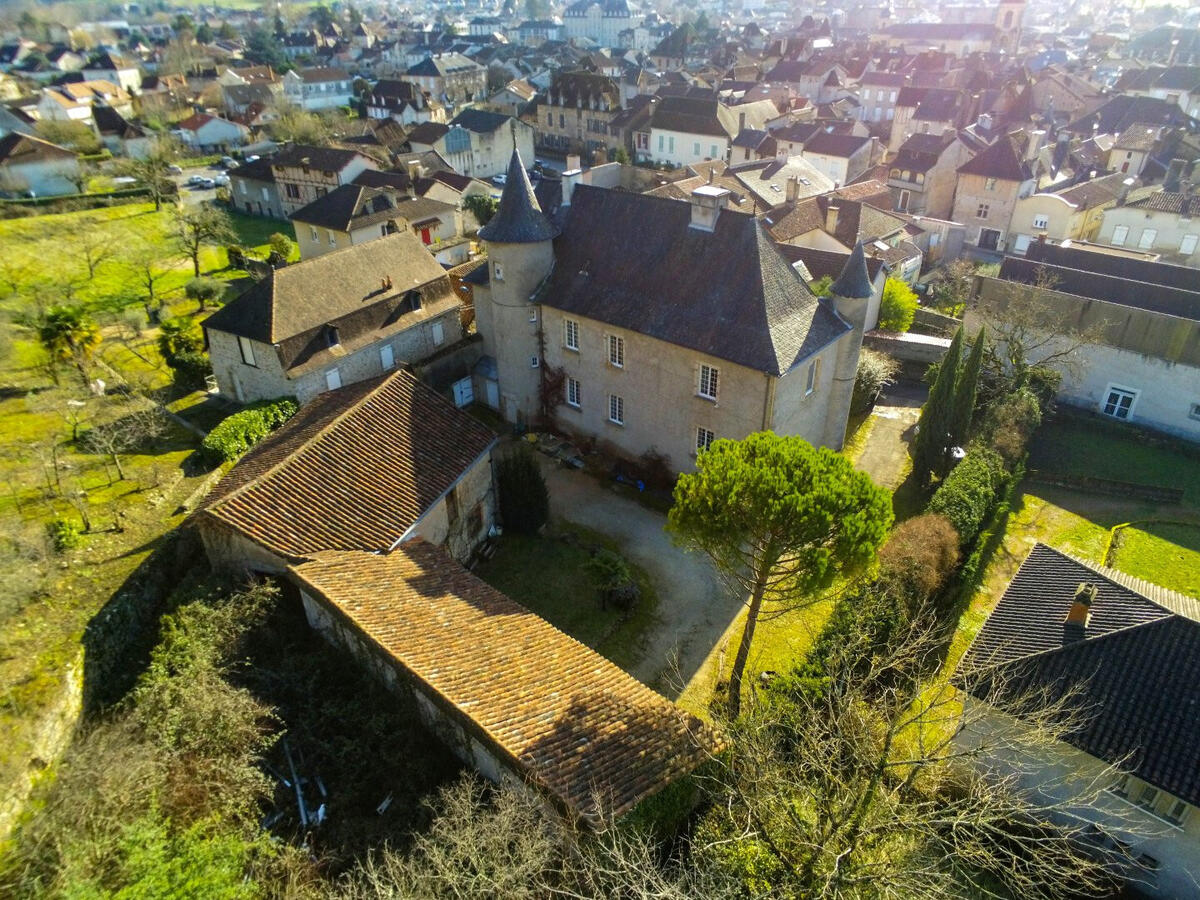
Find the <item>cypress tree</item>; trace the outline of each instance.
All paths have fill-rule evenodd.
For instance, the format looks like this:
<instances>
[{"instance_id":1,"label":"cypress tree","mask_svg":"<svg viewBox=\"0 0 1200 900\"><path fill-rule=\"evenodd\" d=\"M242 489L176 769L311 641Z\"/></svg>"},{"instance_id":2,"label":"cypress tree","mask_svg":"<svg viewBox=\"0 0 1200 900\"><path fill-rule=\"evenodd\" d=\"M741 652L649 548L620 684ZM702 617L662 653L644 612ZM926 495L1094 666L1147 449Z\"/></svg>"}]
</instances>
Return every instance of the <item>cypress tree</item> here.
<instances>
[{"instance_id":1,"label":"cypress tree","mask_svg":"<svg viewBox=\"0 0 1200 900\"><path fill-rule=\"evenodd\" d=\"M954 412L954 400L960 362L963 330L959 327L942 362L926 403L923 408L918 423L918 430L913 449L914 469L922 486L928 485L932 473L942 471Z\"/></svg>"},{"instance_id":2,"label":"cypress tree","mask_svg":"<svg viewBox=\"0 0 1200 900\"><path fill-rule=\"evenodd\" d=\"M951 438L951 446L965 446L969 438L972 420L977 394L977 387L982 365L985 346L985 327L981 326L970 353L959 376L955 391L953 417L950 430Z\"/></svg>"}]
</instances>

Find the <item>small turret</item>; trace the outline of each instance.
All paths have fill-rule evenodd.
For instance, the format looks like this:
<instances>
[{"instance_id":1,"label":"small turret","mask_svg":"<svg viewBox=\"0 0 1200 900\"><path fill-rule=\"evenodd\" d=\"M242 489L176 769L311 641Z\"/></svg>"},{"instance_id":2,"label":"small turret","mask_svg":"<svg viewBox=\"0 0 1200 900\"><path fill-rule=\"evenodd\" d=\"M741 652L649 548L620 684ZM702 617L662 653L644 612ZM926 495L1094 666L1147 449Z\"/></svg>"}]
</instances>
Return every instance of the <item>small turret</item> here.
<instances>
[{"instance_id":1,"label":"small turret","mask_svg":"<svg viewBox=\"0 0 1200 900\"><path fill-rule=\"evenodd\" d=\"M508 168L505 185L496 215L478 232L479 238L490 243L509 243L514 244L533 243L553 239L560 231L543 213L537 200L518 151L514 150Z\"/></svg>"},{"instance_id":2,"label":"small turret","mask_svg":"<svg viewBox=\"0 0 1200 900\"><path fill-rule=\"evenodd\" d=\"M843 443L846 425L850 410L859 357L871 304L875 292L868 271L862 242L858 240L838 277L830 287L830 299L838 313L851 327L851 333L841 341L838 347L832 384L832 392L828 408L824 444L835 449L840 449Z\"/></svg>"}]
</instances>

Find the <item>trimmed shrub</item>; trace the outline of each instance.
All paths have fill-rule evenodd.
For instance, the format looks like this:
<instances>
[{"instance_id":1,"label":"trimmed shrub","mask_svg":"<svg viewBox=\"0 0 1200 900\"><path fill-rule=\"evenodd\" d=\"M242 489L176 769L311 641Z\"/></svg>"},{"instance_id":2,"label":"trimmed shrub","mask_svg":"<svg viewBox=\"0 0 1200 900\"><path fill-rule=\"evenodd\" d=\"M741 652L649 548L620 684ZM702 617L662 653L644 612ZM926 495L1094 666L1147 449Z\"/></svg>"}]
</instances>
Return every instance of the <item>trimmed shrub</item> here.
<instances>
[{"instance_id":1,"label":"trimmed shrub","mask_svg":"<svg viewBox=\"0 0 1200 900\"><path fill-rule=\"evenodd\" d=\"M957 531L961 545L966 546L974 540L993 509L999 493L1005 486L1008 478L1002 457L995 451L985 446L974 443L968 451L966 458L955 467L937 489L927 508L927 512L944 515Z\"/></svg>"},{"instance_id":2,"label":"trimmed shrub","mask_svg":"<svg viewBox=\"0 0 1200 900\"><path fill-rule=\"evenodd\" d=\"M864 347L861 351L857 368L851 407L851 412L858 413L866 411L876 400L883 389L894 383L896 377L900 370L900 362L884 353Z\"/></svg>"},{"instance_id":3,"label":"trimmed shrub","mask_svg":"<svg viewBox=\"0 0 1200 900\"><path fill-rule=\"evenodd\" d=\"M497 464L497 484L501 518L507 528L519 533L531 534L537 532L549 518L549 498L548 491L537 461L532 451L525 446L519 446Z\"/></svg>"},{"instance_id":4,"label":"trimmed shrub","mask_svg":"<svg viewBox=\"0 0 1200 900\"><path fill-rule=\"evenodd\" d=\"M228 417L215 427L203 441L202 446L205 456L214 464L235 460L293 416L298 410L298 404L289 397L270 401L262 401Z\"/></svg>"},{"instance_id":5,"label":"trimmed shrub","mask_svg":"<svg viewBox=\"0 0 1200 900\"><path fill-rule=\"evenodd\" d=\"M880 551L879 558L884 576L895 581L917 600L930 597L946 583L958 565L960 538L952 523L944 515L927 513L905 521L895 528Z\"/></svg>"},{"instance_id":6,"label":"trimmed shrub","mask_svg":"<svg viewBox=\"0 0 1200 900\"><path fill-rule=\"evenodd\" d=\"M899 279L888 278L885 283L880 305L878 321L878 328L886 331L903 333L908 331L912 324L918 304L918 297L908 284Z\"/></svg>"},{"instance_id":7,"label":"trimmed shrub","mask_svg":"<svg viewBox=\"0 0 1200 900\"><path fill-rule=\"evenodd\" d=\"M201 351L178 354L169 364L173 372L173 379L175 384L181 387L194 390L198 390L205 387L207 377L213 372L209 357Z\"/></svg>"},{"instance_id":8,"label":"trimmed shrub","mask_svg":"<svg viewBox=\"0 0 1200 900\"><path fill-rule=\"evenodd\" d=\"M595 551L585 567L594 580L600 595L603 609L607 607L610 603L618 609L627 610L632 608L640 597L640 591L625 560L618 554L610 550L602 548Z\"/></svg>"},{"instance_id":9,"label":"trimmed shrub","mask_svg":"<svg viewBox=\"0 0 1200 900\"><path fill-rule=\"evenodd\" d=\"M987 442L1004 460L1010 470L1024 455L1026 446L1043 419L1038 397L1032 390L1026 388L1009 395L991 408L985 431Z\"/></svg>"},{"instance_id":10,"label":"trimmed shrub","mask_svg":"<svg viewBox=\"0 0 1200 900\"><path fill-rule=\"evenodd\" d=\"M47 533L56 552L63 552L79 547L82 542L82 536L79 525L62 517L58 517L46 522Z\"/></svg>"}]
</instances>

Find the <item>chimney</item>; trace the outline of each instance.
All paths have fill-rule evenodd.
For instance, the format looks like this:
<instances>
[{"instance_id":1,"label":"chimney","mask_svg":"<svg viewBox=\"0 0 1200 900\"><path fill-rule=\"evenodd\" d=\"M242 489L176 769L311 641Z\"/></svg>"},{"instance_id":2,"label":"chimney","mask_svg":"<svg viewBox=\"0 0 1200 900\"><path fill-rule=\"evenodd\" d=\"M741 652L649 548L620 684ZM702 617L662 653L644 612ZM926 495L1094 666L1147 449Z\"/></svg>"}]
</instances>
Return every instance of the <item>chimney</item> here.
<instances>
[{"instance_id":1,"label":"chimney","mask_svg":"<svg viewBox=\"0 0 1200 900\"><path fill-rule=\"evenodd\" d=\"M1124 206L1127 201L1130 191L1136 180L1132 177L1123 180L1118 196L1116 206Z\"/></svg>"},{"instance_id":2,"label":"chimney","mask_svg":"<svg viewBox=\"0 0 1200 900\"><path fill-rule=\"evenodd\" d=\"M563 172L561 177L562 185L562 206L568 206L571 204L573 193L576 186L581 183L583 175L582 171L578 166Z\"/></svg>"},{"instance_id":3,"label":"chimney","mask_svg":"<svg viewBox=\"0 0 1200 900\"><path fill-rule=\"evenodd\" d=\"M568 154L565 161L566 171L581 170L581 157L577 154Z\"/></svg>"},{"instance_id":4,"label":"chimney","mask_svg":"<svg viewBox=\"0 0 1200 900\"><path fill-rule=\"evenodd\" d=\"M691 194L691 219L689 227L706 232L713 232L720 212L727 204L731 192L726 189L706 184L693 190Z\"/></svg>"},{"instance_id":5,"label":"chimney","mask_svg":"<svg viewBox=\"0 0 1200 900\"><path fill-rule=\"evenodd\" d=\"M739 133L745 130L746 126L746 113L742 110L739 114Z\"/></svg>"},{"instance_id":6,"label":"chimney","mask_svg":"<svg viewBox=\"0 0 1200 900\"><path fill-rule=\"evenodd\" d=\"M798 197L799 185L799 180L798 176L791 176L787 179L786 186L786 202L795 203Z\"/></svg>"},{"instance_id":7,"label":"chimney","mask_svg":"<svg viewBox=\"0 0 1200 900\"><path fill-rule=\"evenodd\" d=\"M985 131L991 131L993 122L992 116L988 113L983 113L978 117L977 124L978 129Z\"/></svg>"},{"instance_id":8,"label":"chimney","mask_svg":"<svg viewBox=\"0 0 1200 900\"><path fill-rule=\"evenodd\" d=\"M1063 643L1068 644L1083 640L1090 620L1092 606L1098 594L1098 588L1095 584L1085 583L1080 583L1077 588L1071 605L1063 624Z\"/></svg>"},{"instance_id":9,"label":"chimney","mask_svg":"<svg viewBox=\"0 0 1200 900\"><path fill-rule=\"evenodd\" d=\"M825 231L830 234L833 234L837 228L839 218L840 206L835 202L830 201L827 206L826 214Z\"/></svg>"},{"instance_id":10,"label":"chimney","mask_svg":"<svg viewBox=\"0 0 1200 900\"><path fill-rule=\"evenodd\" d=\"M1034 160L1041 149L1046 133L1044 130L1034 130L1030 135L1027 145L1025 157L1026 162Z\"/></svg>"},{"instance_id":11,"label":"chimney","mask_svg":"<svg viewBox=\"0 0 1200 900\"><path fill-rule=\"evenodd\" d=\"M406 168L410 180L414 181L420 176L420 164L418 160L414 159L408 161Z\"/></svg>"},{"instance_id":12,"label":"chimney","mask_svg":"<svg viewBox=\"0 0 1200 900\"><path fill-rule=\"evenodd\" d=\"M1176 158L1171 160L1163 184L1163 190L1167 192L1179 192L1181 183L1183 179L1184 168L1186 164L1185 160Z\"/></svg>"}]
</instances>

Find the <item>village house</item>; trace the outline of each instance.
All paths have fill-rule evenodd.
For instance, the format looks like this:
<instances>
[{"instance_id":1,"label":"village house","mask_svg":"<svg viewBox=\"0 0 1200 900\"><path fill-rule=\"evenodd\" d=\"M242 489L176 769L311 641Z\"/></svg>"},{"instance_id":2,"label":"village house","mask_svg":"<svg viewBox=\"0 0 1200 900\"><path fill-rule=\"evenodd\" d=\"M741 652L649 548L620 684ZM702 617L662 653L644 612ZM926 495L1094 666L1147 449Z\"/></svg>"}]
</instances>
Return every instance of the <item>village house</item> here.
<instances>
[{"instance_id":1,"label":"village house","mask_svg":"<svg viewBox=\"0 0 1200 900\"><path fill-rule=\"evenodd\" d=\"M1134 179L1121 173L1112 174L1053 190L1041 191L1020 199L1015 204L1011 224L1013 239L1011 246L1013 253L1023 254L1033 240L1044 238L1060 243L1067 240L1082 241L1094 241L1100 231L1105 211L1115 206L1128 192Z\"/></svg>"},{"instance_id":2,"label":"village house","mask_svg":"<svg viewBox=\"0 0 1200 900\"><path fill-rule=\"evenodd\" d=\"M93 117L95 128L103 146L115 156L137 159L143 159L151 153L159 137L153 132L141 126L130 122L114 109L106 106L96 106L93 110Z\"/></svg>"},{"instance_id":3,"label":"village house","mask_svg":"<svg viewBox=\"0 0 1200 900\"><path fill-rule=\"evenodd\" d=\"M970 152L954 131L941 134L914 134L906 140L888 165L888 185L892 192L895 210L912 214L946 219L951 216L955 191L958 181L958 168L970 158Z\"/></svg>"},{"instance_id":4,"label":"village house","mask_svg":"<svg viewBox=\"0 0 1200 900\"><path fill-rule=\"evenodd\" d=\"M914 134L941 135L963 127L974 118L974 111L977 104L963 91L947 89L910 86L901 88L895 106L895 116L892 123L888 145L889 152L896 153L904 142Z\"/></svg>"},{"instance_id":5,"label":"village house","mask_svg":"<svg viewBox=\"0 0 1200 900\"><path fill-rule=\"evenodd\" d=\"M577 0L565 7L562 13L563 33L567 41L583 38L594 42L601 47L620 47L620 33L634 26L633 14L626 0Z\"/></svg>"},{"instance_id":6,"label":"village house","mask_svg":"<svg viewBox=\"0 0 1200 900\"><path fill-rule=\"evenodd\" d=\"M649 148L639 151L639 160L679 167L710 160L729 160L731 142L740 130L738 115L715 98L669 96L659 96L649 120Z\"/></svg>"},{"instance_id":7,"label":"village house","mask_svg":"<svg viewBox=\"0 0 1200 900\"><path fill-rule=\"evenodd\" d=\"M407 230L276 269L202 323L219 392L241 403L292 395L303 404L325 391L391 371L400 365L418 362L461 339L460 304L445 273L417 237Z\"/></svg>"},{"instance_id":8,"label":"village house","mask_svg":"<svg viewBox=\"0 0 1200 900\"><path fill-rule=\"evenodd\" d=\"M497 113L479 109L465 109L446 125L426 123L415 128L409 135L409 143L414 152L436 152L451 165L456 172L467 177L485 179L503 174L514 148L530 159L534 158L534 128L523 121Z\"/></svg>"},{"instance_id":9,"label":"village house","mask_svg":"<svg viewBox=\"0 0 1200 900\"><path fill-rule=\"evenodd\" d=\"M268 159L284 217L289 217L296 211L344 184L351 183L362 171L379 168L378 163L368 155L353 150L296 144L285 147ZM230 172L231 183L241 175L240 167ZM234 189L234 197L238 197L241 189Z\"/></svg>"},{"instance_id":10,"label":"village house","mask_svg":"<svg viewBox=\"0 0 1200 900\"><path fill-rule=\"evenodd\" d=\"M706 726L586 647L484 583L462 566L497 522L492 470L495 434L404 371L324 393L244 457L218 485L191 520L214 566L277 576L298 593L310 624L328 641L351 654L389 688L413 700L423 721L462 761L492 781L540 792L563 816L595 822L602 816L620 816L702 762L719 744Z\"/></svg>"},{"instance_id":11,"label":"village house","mask_svg":"<svg viewBox=\"0 0 1200 900\"><path fill-rule=\"evenodd\" d=\"M283 76L283 94L286 100L305 110L314 111L348 106L353 102L352 79L350 74L343 69L330 67L312 67L292 70Z\"/></svg>"},{"instance_id":12,"label":"village house","mask_svg":"<svg viewBox=\"0 0 1200 900\"><path fill-rule=\"evenodd\" d=\"M619 135L613 135L610 126L622 110L619 86L610 78L593 72L572 71L556 73L549 89L537 101L535 114L537 146L563 153L592 153L598 150L622 146Z\"/></svg>"},{"instance_id":13,"label":"village house","mask_svg":"<svg viewBox=\"0 0 1200 900\"><path fill-rule=\"evenodd\" d=\"M175 124L172 132L184 144L193 151L200 153L221 152L239 148L249 141L249 129L243 125L218 116L205 113L197 113Z\"/></svg>"},{"instance_id":14,"label":"village house","mask_svg":"<svg viewBox=\"0 0 1200 900\"><path fill-rule=\"evenodd\" d=\"M858 112L860 121L872 125L879 125L879 135L890 134L891 123L894 119L898 92L908 84L908 77L902 72L872 71L864 74L859 81L857 94L860 105Z\"/></svg>"},{"instance_id":15,"label":"village house","mask_svg":"<svg viewBox=\"0 0 1200 900\"><path fill-rule=\"evenodd\" d=\"M1200 441L1200 292L1195 269L1149 261L1126 251L1035 241L1028 246L1025 257L1006 256L996 277L980 277L977 297L967 306L967 331L978 327L978 309L998 320L1017 316L1037 334L1047 329L1058 336L1040 345L1032 362L1080 343L1071 353L1057 394L1060 402L1193 441Z\"/></svg>"},{"instance_id":16,"label":"village house","mask_svg":"<svg viewBox=\"0 0 1200 900\"><path fill-rule=\"evenodd\" d=\"M82 69L83 78L88 81L105 81L118 86L131 95L138 93L142 85L141 69L136 62L110 50L104 50L89 59Z\"/></svg>"},{"instance_id":17,"label":"village house","mask_svg":"<svg viewBox=\"0 0 1200 900\"><path fill-rule=\"evenodd\" d=\"M487 92L487 69L460 53L448 53L429 56L407 69L402 78L416 85L426 95L452 107L484 100Z\"/></svg>"},{"instance_id":18,"label":"village house","mask_svg":"<svg viewBox=\"0 0 1200 900\"><path fill-rule=\"evenodd\" d=\"M0 140L0 190L9 193L39 197L56 196L78 193L79 164L76 154L70 150L15 130Z\"/></svg>"},{"instance_id":19,"label":"village house","mask_svg":"<svg viewBox=\"0 0 1200 900\"><path fill-rule=\"evenodd\" d=\"M1195 897L1200 857L1200 720L1191 712L1200 702L1200 601L1111 569L1090 565L1040 543L1031 550L968 650L955 678L966 688L973 723L959 741L967 748L1009 729L1023 727L1021 705L1033 696L1066 703L1079 723L1043 752L1036 767L995 752L983 760L983 766L1016 778L1021 788L1034 792L1092 823L1089 832L1097 850L1128 848L1141 867L1134 875L1138 892L1165 898ZM1095 779L1107 788L1095 797Z\"/></svg>"},{"instance_id":20,"label":"village house","mask_svg":"<svg viewBox=\"0 0 1200 900\"><path fill-rule=\"evenodd\" d=\"M270 158L262 159L243 163L229 171L230 183L230 201L236 209L249 215L256 215L282 219L287 217L280 196Z\"/></svg>"},{"instance_id":21,"label":"village house","mask_svg":"<svg viewBox=\"0 0 1200 900\"><path fill-rule=\"evenodd\" d=\"M477 327L497 371L499 409L508 421L531 422L547 407L559 428L631 458L654 449L675 472L693 467L695 454L720 437L739 438L762 429L803 436L814 444L841 447L865 316L872 290L859 246L828 298L818 299L779 253L754 216L728 208L729 191L708 184L694 189L688 202L597 188L564 180L562 229L542 215L519 158L514 155L498 213L478 235L488 246L489 264L475 284Z\"/></svg>"},{"instance_id":22,"label":"village house","mask_svg":"<svg viewBox=\"0 0 1200 900\"><path fill-rule=\"evenodd\" d=\"M1127 202L1112 205L1105 209L1096 237L1098 242L1117 247L1126 247L1160 254L1166 261L1200 269L1200 194L1154 188L1132 193Z\"/></svg>"},{"instance_id":23,"label":"village house","mask_svg":"<svg viewBox=\"0 0 1200 900\"><path fill-rule=\"evenodd\" d=\"M506 115L519 118L532 108L537 96L537 88L521 77L510 81L498 90L491 93L483 106L487 109Z\"/></svg>"},{"instance_id":24,"label":"village house","mask_svg":"<svg viewBox=\"0 0 1200 900\"><path fill-rule=\"evenodd\" d=\"M445 122L444 106L438 101L431 99L413 83L394 79L382 79L374 85L364 98L367 116L373 119L391 119L405 126L410 126L425 122Z\"/></svg>"},{"instance_id":25,"label":"village house","mask_svg":"<svg viewBox=\"0 0 1200 900\"><path fill-rule=\"evenodd\" d=\"M1005 135L958 168L958 181L951 218L966 225L966 242L986 251L1002 251L1011 245L1010 225L1017 201L1032 194L1037 184L1034 167L1023 155L1017 137Z\"/></svg>"},{"instance_id":26,"label":"village house","mask_svg":"<svg viewBox=\"0 0 1200 900\"><path fill-rule=\"evenodd\" d=\"M355 183L336 188L291 215L302 259L309 259L341 248L359 244L407 229L412 231L426 247L461 237L461 213L455 206L426 197L411 197L389 188L374 188Z\"/></svg>"},{"instance_id":27,"label":"village house","mask_svg":"<svg viewBox=\"0 0 1200 900\"><path fill-rule=\"evenodd\" d=\"M875 142L873 138L820 131L812 136L805 144L801 155L813 166L831 179L836 187L848 184L864 173L871 163Z\"/></svg>"}]
</instances>

